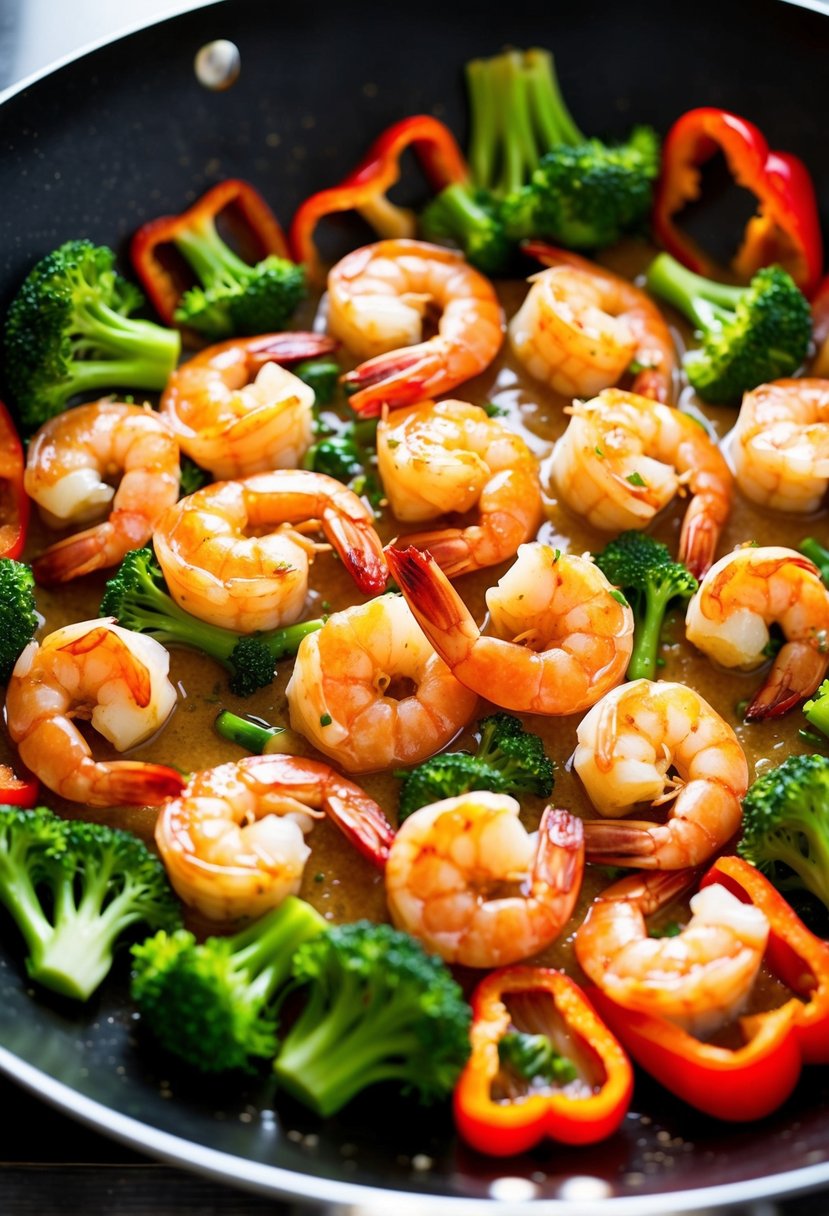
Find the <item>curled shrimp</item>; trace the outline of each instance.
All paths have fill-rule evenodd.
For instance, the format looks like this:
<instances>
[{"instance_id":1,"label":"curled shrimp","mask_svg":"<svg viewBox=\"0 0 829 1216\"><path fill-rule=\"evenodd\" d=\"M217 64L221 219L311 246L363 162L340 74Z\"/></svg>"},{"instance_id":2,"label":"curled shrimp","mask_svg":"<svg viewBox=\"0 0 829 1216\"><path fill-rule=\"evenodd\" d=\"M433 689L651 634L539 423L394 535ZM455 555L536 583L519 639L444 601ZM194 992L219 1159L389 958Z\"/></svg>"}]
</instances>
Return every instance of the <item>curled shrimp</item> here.
<instances>
[{"instance_id":1,"label":"curled shrimp","mask_svg":"<svg viewBox=\"0 0 829 1216\"><path fill-rule=\"evenodd\" d=\"M61 583L120 562L129 550L146 545L164 511L177 500L180 474L178 445L164 421L149 408L103 400L64 411L44 424L30 441L24 483L26 491L39 505L46 521L53 526L89 522L111 505L108 519L49 547L32 563L36 578L44 585ZM121 474L117 489L107 482Z\"/></svg>"},{"instance_id":2,"label":"curled shrimp","mask_svg":"<svg viewBox=\"0 0 829 1216\"><path fill-rule=\"evenodd\" d=\"M119 627L109 618L71 624L48 635L39 645L33 641L22 651L9 682L6 695L7 728L23 763L52 791L71 801L106 807L124 804L154 805L178 793L184 784L179 772L158 764L130 761L94 761L88 744L74 722L85 719L120 752L144 741L163 725L176 703L176 693L167 676L170 655L156 640Z\"/></svg>"},{"instance_id":3,"label":"curled shrimp","mask_svg":"<svg viewBox=\"0 0 829 1216\"><path fill-rule=\"evenodd\" d=\"M783 714L816 690L829 668L829 593L813 563L796 551L778 546L745 546L725 556L709 570L688 605L686 616L686 638L721 665L750 671L766 661L770 624L777 622L787 640L773 660L769 674L745 712L745 720L752 721Z\"/></svg>"},{"instance_id":4,"label":"curled shrimp","mask_svg":"<svg viewBox=\"0 0 829 1216\"><path fill-rule=\"evenodd\" d=\"M772 509L807 514L820 508L829 486L829 379L783 379L759 386L744 396L733 435L732 451L737 482L744 495L755 502Z\"/></svg>"},{"instance_id":5,"label":"curled shrimp","mask_svg":"<svg viewBox=\"0 0 829 1216\"><path fill-rule=\"evenodd\" d=\"M392 546L387 551L388 565L426 636L460 682L505 709L560 716L587 708L623 679L632 650L633 615L599 568L586 558L562 554L539 542L520 546L515 564L485 596L496 636L484 636L454 588L431 557L412 548L403 551Z\"/></svg>"},{"instance_id":6,"label":"curled shrimp","mask_svg":"<svg viewBox=\"0 0 829 1216\"><path fill-rule=\"evenodd\" d=\"M387 576L381 542L375 532L373 514L358 496L331 476L302 470L278 470L235 481L213 483L180 500L162 516L154 540L156 553L172 596L183 609L204 620L244 633L269 629L298 620L307 596L309 566L317 546L298 529L302 526L321 527L360 589L370 595L384 590Z\"/></svg>"},{"instance_id":7,"label":"curled shrimp","mask_svg":"<svg viewBox=\"0 0 829 1216\"><path fill-rule=\"evenodd\" d=\"M671 395L676 362L675 347L668 328L657 306L644 292L626 280L576 254L531 241L523 249L550 267L530 277L531 288L524 302L509 324L509 337L514 353L530 374L563 395L591 397L603 389L617 385L632 365L637 366L632 383L632 391L664 403Z\"/></svg>"},{"instance_id":8,"label":"curled shrimp","mask_svg":"<svg viewBox=\"0 0 829 1216\"><path fill-rule=\"evenodd\" d=\"M578 727L574 766L596 810L615 821L593 821L584 826L587 857L595 863L673 870L700 865L726 844L741 825L741 800L749 784L746 758L733 730L696 691L681 684L640 679L615 688L590 710ZM646 801L657 807L668 802L670 808L665 823L615 820Z\"/></svg>"},{"instance_id":9,"label":"curled shrimp","mask_svg":"<svg viewBox=\"0 0 829 1216\"><path fill-rule=\"evenodd\" d=\"M566 505L598 529L612 532L643 527L682 490L692 495L682 525L679 548L680 559L699 578L713 562L720 534L730 512L734 478L717 446L693 418L675 409L626 391L608 388L591 401L573 403L569 425L555 447L552 464L554 486Z\"/></svg>"},{"instance_id":10,"label":"curled shrimp","mask_svg":"<svg viewBox=\"0 0 829 1216\"><path fill-rule=\"evenodd\" d=\"M492 284L454 251L419 241L385 240L352 252L334 266L328 276L329 323L332 331L356 356L368 360L344 377L346 386L356 390L349 398L350 405L363 416L379 415L382 405L401 406L444 393L483 371L497 355L503 341L504 317ZM441 311L435 336L422 341L422 319L431 307Z\"/></svg>"},{"instance_id":11,"label":"curled shrimp","mask_svg":"<svg viewBox=\"0 0 829 1216\"><path fill-rule=\"evenodd\" d=\"M707 886L690 899L692 918L677 936L649 938L645 918L668 904L693 882L694 873L680 870L667 873L632 874L604 890L591 905L575 937L576 956L585 973L611 1000L624 1007L666 1018L698 1037L706 1037L742 1012L752 988L764 955L769 931L768 919L760 909L740 901L720 883Z\"/></svg>"},{"instance_id":12,"label":"curled shrimp","mask_svg":"<svg viewBox=\"0 0 829 1216\"><path fill-rule=\"evenodd\" d=\"M537 460L523 440L498 420L489 418L484 409L454 399L437 402L427 401L395 413L379 423L377 434L378 469L392 510L398 521L426 521L450 512L462 513L476 509L476 521L465 527L452 527L406 535L406 542L429 551L450 578L512 558L521 543L535 536L543 514Z\"/></svg>"},{"instance_id":13,"label":"curled shrimp","mask_svg":"<svg viewBox=\"0 0 829 1216\"><path fill-rule=\"evenodd\" d=\"M401 596L387 595L331 615L319 631L302 639L287 690L291 726L347 771L362 772L417 763L442 749L470 719L478 698L460 683L436 654L420 630Z\"/></svg>"},{"instance_id":14,"label":"curled shrimp","mask_svg":"<svg viewBox=\"0 0 829 1216\"><path fill-rule=\"evenodd\" d=\"M278 468L297 468L313 439L314 390L282 366L327 354L336 349L336 343L323 335L296 332L234 339L204 349L173 372L161 398L160 408L184 452L199 465L209 470L215 479L229 479Z\"/></svg>"},{"instance_id":15,"label":"curled shrimp","mask_svg":"<svg viewBox=\"0 0 829 1216\"><path fill-rule=\"evenodd\" d=\"M362 853L380 866L384 865L394 833L379 807L363 790L322 762L288 755L256 755L194 774L180 795L166 804L157 818L155 839L172 884L181 899L209 919L218 921L260 916L298 890L310 850L304 840L315 819L327 814Z\"/></svg>"},{"instance_id":16,"label":"curled shrimp","mask_svg":"<svg viewBox=\"0 0 829 1216\"><path fill-rule=\"evenodd\" d=\"M580 890L584 860L582 822L567 811L546 807L537 834L528 834L520 821L518 801L507 795L476 791L435 803L411 814L397 830L386 867L386 896L394 925L413 935L448 962L474 967L495 967L512 963L541 951L558 937L573 911ZM504 894L506 883L519 887L514 894Z\"/></svg>"}]
</instances>

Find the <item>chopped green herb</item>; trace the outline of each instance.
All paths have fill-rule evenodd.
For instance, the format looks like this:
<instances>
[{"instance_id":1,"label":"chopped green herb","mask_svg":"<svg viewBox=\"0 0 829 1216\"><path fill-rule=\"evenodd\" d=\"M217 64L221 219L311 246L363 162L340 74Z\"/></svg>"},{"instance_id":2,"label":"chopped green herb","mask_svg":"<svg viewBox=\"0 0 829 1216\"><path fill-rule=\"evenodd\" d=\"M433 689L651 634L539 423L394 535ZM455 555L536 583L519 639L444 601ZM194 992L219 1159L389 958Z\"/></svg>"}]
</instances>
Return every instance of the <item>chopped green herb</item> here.
<instances>
[{"instance_id":1,"label":"chopped green herb","mask_svg":"<svg viewBox=\"0 0 829 1216\"><path fill-rule=\"evenodd\" d=\"M648 483L646 482L638 472L635 471L627 476L626 480L631 484L637 487L646 487Z\"/></svg>"},{"instance_id":2,"label":"chopped green herb","mask_svg":"<svg viewBox=\"0 0 829 1216\"><path fill-rule=\"evenodd\" d=\"M326 713L321 715L319 720L320 726L325 727L331 725L333 720L331 714Z\"/></svg>"}]
</instances>

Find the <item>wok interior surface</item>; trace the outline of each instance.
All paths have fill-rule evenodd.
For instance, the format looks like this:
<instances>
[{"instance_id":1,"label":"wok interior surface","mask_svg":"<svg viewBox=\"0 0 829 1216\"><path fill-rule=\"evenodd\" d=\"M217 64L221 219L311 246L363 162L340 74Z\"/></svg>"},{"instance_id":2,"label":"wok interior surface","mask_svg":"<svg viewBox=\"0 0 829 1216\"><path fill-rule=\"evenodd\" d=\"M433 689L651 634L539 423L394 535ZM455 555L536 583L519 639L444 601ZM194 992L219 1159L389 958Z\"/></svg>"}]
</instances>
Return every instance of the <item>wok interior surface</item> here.
<instances>
[{"instance_id":1,"label":"wok interior surface","mask_svg":"<svg viewBox=\"0 0 829 1216\"><path fill-rule=\"evenodd\" d=\"M235 0L153 26L74 62L11 97L0 109L0 308L36 259L66 239L85 236L120 249L141 222L180 209L222 177L247 176L266 195L285 224L304 196L343 177L387 123L420 110L436 113L464 135L462 64L473 55L493 53L505 44L554 48L564 93L582 128L619 136L636 120L664 129L684 110L703 103L727 107L758 121L772 145L800 154L813 173L819 197L829 197L829 170L824 125L829 106L829 19L775 0L703 0L684 10L649 2L614 7L590 0L572 9L521 3L483 16L477 5L426 0L404 14L379 5L262 8L258 3ZM98 997L81 1010L28 993L19 957L9 951L0 961L0 1067L88 1121L143 1148L274 1193L329 1198L341 1183L452 1197L508 1197L496 1183L505 1175L532 1185L524 1194L562 1200L556 1211L571 1208L573 1176L595 1181L582 1198L652 1196L650 1211L665 1210L655 1197L670 1191L672 1208L703 1203L701 1188L727 1187L717 1198L733 1200L829 1183L829 1083L824 1072L807 1070L793 1098L773 1118L743 1127L719 1124L682 1106L648 1078L639 1077L632 1111L617 1136L594 1148L552 1146L513 1161L489 1161L456 1142L448 1111L426 1111L374 1090L326 1124L275 1094L267 1077L199 1080L153 1050L140 1050L140 1033L129 1001L126 958ZM230 37L241 49L242 77L227 93L209 93L196 83L191 62L202 43ZM728 250L729 211L700 217L713 244ZM332 227L330 253L340 253L366 234L347 224ZM173 1143L157 1139L155 1131L180 1138ZM1 940L15 940L10 923Z\"/></svg>"}]
</instances>

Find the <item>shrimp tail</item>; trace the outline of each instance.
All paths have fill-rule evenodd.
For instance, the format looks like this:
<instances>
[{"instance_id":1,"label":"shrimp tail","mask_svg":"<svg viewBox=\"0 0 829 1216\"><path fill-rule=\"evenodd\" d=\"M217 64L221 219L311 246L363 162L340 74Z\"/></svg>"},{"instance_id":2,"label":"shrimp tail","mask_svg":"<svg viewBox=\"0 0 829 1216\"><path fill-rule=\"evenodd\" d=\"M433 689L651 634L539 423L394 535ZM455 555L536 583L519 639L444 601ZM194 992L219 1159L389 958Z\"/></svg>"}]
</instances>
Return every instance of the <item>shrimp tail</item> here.
<instances>
[{"instance_id":1,"label":"shrimp tail","mask_svg":"<svg viewBox=\"0 0 829 1216\"><path fill-rule=\"evenodd\" d=\"M94 806L144 805L155 806L179 795L186 784L182 775L176 770L164 765L133 761L116 761L95 765L97 772L104 774L100 780L86 784L87 774L83 773L83 766L78 770L84 781L80 799ZM71 793L64 791L67 797L72 797Z\"/></svg>"},{"instance_id":2,"label":"shrimp tail","mask_svg":"<svg viewBox=\"0 0 829 1216\"><path fill-rule=\"evenodd\" d=\"M540 881L549 886L558 894L572 897L574 903L580 889L585 859L584 826L581 819L564 809L548 806L544 811L538 830L538 845L533 872L533 881Z\"/></svg>"},{"instance_id":3,"label":"shrimp tail","mask_svg":"<svg viewBox=\"0 0 829 1216\"><path fill-rule=\"evenodd\" d=\"M251 342L248 347L247 363L250 371L256 371L266 364L275 362L281 365L287 365L333 353L339 348L339 342L334 338L316 333L298 331L263 335Z\"/></svg>"},{"instance_id":4,"label":"shrimp tail","mask_svg":"<svg viewBox=\"0 0 829 1216\"><path fill-rule=\"evenodd\" d=\"M325 509L323 513L323 526L326 536L334 546L355 582L363 593L370 596L381 594L385 590L388 578L388 570L381 542L373 528L364 521L349 517L337 510Z\"/></svg>"},{"instance_id":5,"label":"shrimp tail","mask_svg":"<svg viewBox=\"0 0 829 1216\"><path fill-rule=\"evenodd\" d=\"M412 347L382 354L366 361L341 378L349 394L349 405L362 417L379 417L383 404L393 408L414 403L430 396L429 386L442 370L442 362L431 344L423 343Z\"/></svg>"},{"instance_id":6,"label":"shrimp tail","mask_svg":"<svg viewBox=\"0 0 829 1216\"><path fill-rule=\"evenodd\" d=\"M596 820L584 824L585 849L588 860L593 864L606 865L636 866L647 868L658 865L655 856L659 846L654 832L657 825L644 821Z\"/></svg>"},{"instance_id":7,"label":"shrimp tail","mask_svg":"<svg viewBox=\"0 0 829 1216\"><path fill-rule=\"evenodd\" d=\"M479 635L478 627L468 610L430 553L423 553L411 546L403 551L392 545L386 551L387 562L393 577L401 589L419 625L441 658L451 667L461 662Z\"/></svg>"},{"instance_id":8,"label":"shrimp tail","mask_svg":"<svg viewBox=\"0 0 829 1216\"><path fill-rule=\"evenodd\" d=\"M713 563L720 534L720 528L705 508L705 504L699 497L695 497L688 506L683 522L679 547L679 559L697 579L701 579Z\"/></svg>"},{"instance_id":9,"label":"shrimp tail","mask_svg":"<svg viewBox=\"0 0 829 1216\"><path fill-rule=\"evenodd\" d=\"M394 835L394 830L377 804L366 795L356 799L352 792L347 795L331 794L325 800L325 808L329 817L361 854L381 870L385 868Z\"/></svg>"},{"instance_id":10,"label":"shrimp tail","mask_svg":"<svg viewBox=\"0 0 829 1216\"><path fill-rule=\"evenodd\" d=\"M656 365L644 367L635 376L632 382L630 391L636 394L661 403L666 403L670 400L673 380L672 369Z\"/></svg>"},{"instance_id":11,"label":"shrimp tail","mask_svg":"<svg viewBox=\"0 0 829 1216\"><path fill-rule=\"evenodd\" d=\"M448 528L407 535L405 539L409 545L419 550L428 552L448 578L454 578L478 569L482 565L476 560L465 529Z\"/></svg>"},{"instance_id":12,"label":"shrimp tail","mask_svg":"<svg viewBox=\"0 0 829 1216\"><path fill-rule=\"evenodd\" d=\"M776 657L766 682L753 699L744 716L746 721L753 722L783 715L795 706L803 699L812 695L821 683L829 665L829 658L805 642L786 642Z\"/></svg>"},{"instance_id":13,"label":"shrimp tail","mask_svg":"<svg viewBox=\"0 0 829 1216\"><path fill-rule=\"evenodd\" d=\"M105 540L100 528L94 528L67 538L49 547L32 562L33 571L38 584L45 587L55 586L90 572L105 564L102 557L105 546Z\"/></svg>"},{"instance_id":14,"label":"shrimp tail","mask_svg":"<svg viewBox=\"0 0 829 1216\"><path fill-rule=\"evenodd\" d=\"M667 906L690 890L696 888L703 873L703 866L672 870L657 870L640 873L633 873L605 889L598 898L595 906L608 902L633 901L643 916L647 917Z\"/></svg>"}]
</instances>

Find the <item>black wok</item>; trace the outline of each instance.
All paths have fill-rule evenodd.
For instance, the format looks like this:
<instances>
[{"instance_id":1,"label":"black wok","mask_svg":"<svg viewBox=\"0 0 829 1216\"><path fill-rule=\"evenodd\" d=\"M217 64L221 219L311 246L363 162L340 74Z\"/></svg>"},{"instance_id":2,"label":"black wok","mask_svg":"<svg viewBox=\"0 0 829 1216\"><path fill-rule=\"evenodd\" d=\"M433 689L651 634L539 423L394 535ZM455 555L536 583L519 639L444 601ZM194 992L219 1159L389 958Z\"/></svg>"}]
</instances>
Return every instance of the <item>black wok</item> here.
<instances>
[{"instance_id":1,"label":"black wok","mask_svg":"<svg viewBox=\"0 0 829 1216\"><path fill-rule=\"evenodd\" d=\"M554 46L566 95L583 129L620 135L634 119L664 130L681 111L704 102L731 108L760 122L772 146L798 152L811 167L824 202L829 198L829 161L825 128L829 105L829 18L774 0L695 0L684 8L643 0L625 5L586 0L572 6L518 2L487 10L466 0L421 0L405 9L386 4L277 6L236 0L153 26L84 56L11 95L0 108L0 308L35 259L69 237L84 236L120 247L143 220L182 208L217 179L239 175L254 180L286 222L304 195L343 176L383 125L406 114L431 109L463 132L462 63L472 55L492 53L504 44ZM199 1083L136 1044L124 966L97 1000L81 1011L29 996L17 957L0 955L0 1069L65 1110L140 1149L263 1191L349 1205L378 1200L388 1210L401 1208L401 1194L454 1200L454 1210L490 1210L534 1195L557 1214L666 1212L829 1185L829 1080L817 1069L805 1075L795 1095L774 1117L744 1128L719 1124L678 1105L652 1081L639 1080L632 1114L617 1137L596 1149L550 1149L504 1164L487 1161L456 1143L449 1118L371 1094L325 1125L273 1095L268 1080ZM231 38L242 52L239 82L226 93L209 93L195 81L192 64L198 47L215 38ZM734 223L730 210L707 218L724 251ZM345 247L363 234L344 227L332 237Z\"/></svg>"}]
</instances>

